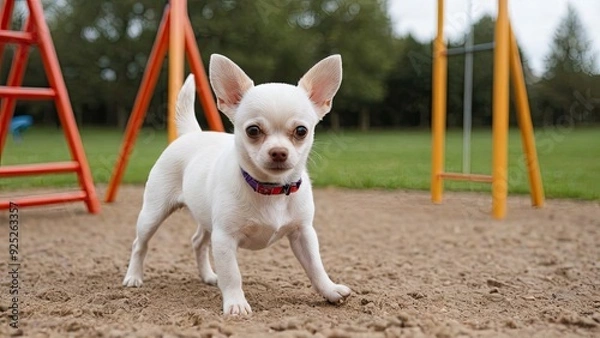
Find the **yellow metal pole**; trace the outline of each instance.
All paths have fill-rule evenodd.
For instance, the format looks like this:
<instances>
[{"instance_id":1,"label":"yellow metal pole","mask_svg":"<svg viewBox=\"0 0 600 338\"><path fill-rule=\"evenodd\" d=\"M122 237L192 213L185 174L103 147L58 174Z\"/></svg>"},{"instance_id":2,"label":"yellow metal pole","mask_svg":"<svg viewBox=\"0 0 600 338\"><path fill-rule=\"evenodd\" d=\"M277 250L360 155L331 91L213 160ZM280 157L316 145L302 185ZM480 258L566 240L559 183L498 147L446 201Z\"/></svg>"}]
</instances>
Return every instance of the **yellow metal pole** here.
<instances>
[{"instance_id":1,"label":"yellow metal pole","mask_svg":"<svg viewBox=\"0 0 600 338\"><path fill-rule=\"evenodd\" d=\"M184 38L184 25L187 15L187 0L170 0L171 12L169 31L168 73L168 120L167 124L168 138L169 142L175 140L177 136L175 121L175 108L177 96L183 82L184 72L184 55L185 51Z\"/></svg>"},{"instance_id":2,"label":"yellow metal pole","mask_svg":"<svg viewBox=\"0 0 600 338\"><path fill-rule=\"evenodd\" d=\"M533 127L523 71L517 43L511 27L509 31L510 37L510 74L514 89L518 123L520 128L522 144L527 166L528 172L532 204L539 207L543 206L544 202L544 194L543 187L537 155Z\"/></svg>"},{"instance_id":3,"label":"yellow metal pole","mask_svg":"<svg viewBox=\"0 0 600 338\"><path fill-rule=\"evenodd\" d=\"M508 152L509 90L509 32L508 9L507 0L498 0L498 13L495 31L494 66L493 101L493 149L492 172L492 211L494 218L499 219L504 218L506 214L506 205L508 182L507 183Z\"/></svg>"},{"instance_id":4,"label":"yellow metal pole","mask_svg":"<svg viewBox=\"0 0 600 338\"><path fill-rule=\"evenodd\" d=\"M438 0L437 23L437 36L434 42L433 51L432 98L432 161L431 184L431 198L434 203L439 203L442 201L443 189L443 179L441 176L444 170L445 132L446 118L447 78L447 62L446 47L444 39L444 0Z\"/></svg>"}]
</instances>

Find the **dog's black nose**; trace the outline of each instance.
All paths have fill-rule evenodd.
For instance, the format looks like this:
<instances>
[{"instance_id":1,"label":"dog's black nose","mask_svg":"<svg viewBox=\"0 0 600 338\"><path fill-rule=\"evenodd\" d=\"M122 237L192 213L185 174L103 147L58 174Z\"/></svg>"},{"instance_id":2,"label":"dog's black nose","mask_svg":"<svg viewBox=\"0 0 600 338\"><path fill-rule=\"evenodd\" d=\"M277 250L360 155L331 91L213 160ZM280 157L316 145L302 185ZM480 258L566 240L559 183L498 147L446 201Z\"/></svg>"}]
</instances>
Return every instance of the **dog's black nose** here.
<instances>
[{"instance_id":1,"label":"dog's black nose","mask_svg":"<svg viewBox=\"0 0 600 338\"><path fill-rule=\"evenodd\" d=\"M287 149L281 147L277 147L272 149L271 149L269 153L273 162L285 162L287 159L288 153Z\"/></svg>"}]
</instances>

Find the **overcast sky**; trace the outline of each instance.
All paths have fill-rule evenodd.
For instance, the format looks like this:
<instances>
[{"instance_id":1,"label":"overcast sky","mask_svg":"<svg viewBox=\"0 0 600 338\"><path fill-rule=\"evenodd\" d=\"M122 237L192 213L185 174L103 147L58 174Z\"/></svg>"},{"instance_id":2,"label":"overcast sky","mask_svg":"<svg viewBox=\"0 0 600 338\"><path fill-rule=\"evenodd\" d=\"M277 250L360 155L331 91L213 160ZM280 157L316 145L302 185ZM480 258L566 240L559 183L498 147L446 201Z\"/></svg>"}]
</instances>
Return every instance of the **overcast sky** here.
<instances>
[{"instance_id":1,"label":"overcast sky","mask_svg":"<svg viewBox=\"0 0 600 338\"><path fill-rule=\"evenodd\" d=\"M600 58L600 0L509 0L509 13L512 25L520 46L524 51L535 73L539 75L544 71L544 58L548 55L553 35L561 20L566 14L568 3L574 5L585 28L588 39L592 40L594 51ZM404 35L410 32L418 39L422 41L428 41L434 37L436 26L437 0L389 0L390 12L396 33ZM445 31L448 37L456 38L465 32L468 4L468 0L446 0ZM472 0L472 14L475 21L485 14L496 15L497 0ZM596 69L600 69L600 63L597 57Z\"/></svg>"}]
</instances>

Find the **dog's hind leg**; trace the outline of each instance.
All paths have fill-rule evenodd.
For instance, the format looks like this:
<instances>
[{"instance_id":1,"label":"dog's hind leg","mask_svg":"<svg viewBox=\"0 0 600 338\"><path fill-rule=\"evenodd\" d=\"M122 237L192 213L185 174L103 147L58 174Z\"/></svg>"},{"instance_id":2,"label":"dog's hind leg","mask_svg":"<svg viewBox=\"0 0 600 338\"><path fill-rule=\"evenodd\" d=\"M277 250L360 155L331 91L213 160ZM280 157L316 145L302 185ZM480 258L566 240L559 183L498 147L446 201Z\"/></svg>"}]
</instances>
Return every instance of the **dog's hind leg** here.
<instances>
[{"instance_id":1,"label":"dog's hind leg","mask_svg":"<svg viewBox=\"0 0 600 338\"><path fill-rule=\"evenodd\" d=\"M202 228L201 224L199 224L197 230L192 238L192 243L195 253L200 276L203 282L207 284L213 285L217 285L217 276L214 272L211 266L209 256L210 233Z\"/></svg>"},{"instance_id":2,"label":"dog's hind leg","mask_svg":"<svg viewBox=\"0 0 600 338\"><path fill-rule=\"evenodd\" d=\"M142 285L143 281L143 264L148 248L148 242L162 223L179 205L173 202L172 198L173 194L165 191L164 187L161 189L152 189L157 184L147 184L143 205L137 220L137 236L133 243L131 256L127 272L122 285L129 287L138 287Z\"/></svg>"}]
</instances>

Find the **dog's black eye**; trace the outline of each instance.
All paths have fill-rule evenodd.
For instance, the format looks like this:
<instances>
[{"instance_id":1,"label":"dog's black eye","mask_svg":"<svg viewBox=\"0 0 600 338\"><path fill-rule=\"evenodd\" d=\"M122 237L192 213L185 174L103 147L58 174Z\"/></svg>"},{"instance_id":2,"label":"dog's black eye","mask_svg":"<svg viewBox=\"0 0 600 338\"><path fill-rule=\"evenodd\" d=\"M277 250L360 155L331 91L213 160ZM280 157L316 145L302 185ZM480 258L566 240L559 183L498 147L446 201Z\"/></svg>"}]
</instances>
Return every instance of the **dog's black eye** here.
<instances>
[{"instance_id":1,"label":"dog's black eye","mask_svg":"<svg viewBox=\"0 0 600 338\"><path fill-rule=\"evenodd\" d=\"M306 137L308 133L308 129L306 127L302 126L298 126L294 131L294 136L298 139L302 139Z\"/></svg>"},{"instance_id":2,"label":"dog's black eye","mask_svg":"<svg viewBox=\"0 0 600 338\"><path fill-rule=\"evenodd\" d=\"M259 127L255 125L252 125L246 128L246 134L251 138L256 138L260 136L261 132L260 128Z\"/></svg>"}]
</instances>

